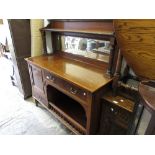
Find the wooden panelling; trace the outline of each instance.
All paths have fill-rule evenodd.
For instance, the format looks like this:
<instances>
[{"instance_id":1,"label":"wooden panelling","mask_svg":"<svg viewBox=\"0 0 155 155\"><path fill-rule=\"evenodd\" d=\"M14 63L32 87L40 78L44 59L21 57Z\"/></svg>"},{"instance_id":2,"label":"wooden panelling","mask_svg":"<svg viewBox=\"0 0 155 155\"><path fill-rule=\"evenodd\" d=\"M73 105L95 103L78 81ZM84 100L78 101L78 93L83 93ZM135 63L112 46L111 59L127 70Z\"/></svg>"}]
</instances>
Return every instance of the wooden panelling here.
<instances>
[{"instance_id":1,"label":"wooden panelling","mask_svg":"<svg viewBox=\"0 0 155 155\"><path fill-rule=\"evenodd\" d=\"M138 76L145 79L151 79L155 80L155 38L154 34L155 30L155 20L114 20L114 25L116 33L116 37L119 47L120 48L122 53L130 67L133 69L137 76Z\"/></svg>"}]
</instances>

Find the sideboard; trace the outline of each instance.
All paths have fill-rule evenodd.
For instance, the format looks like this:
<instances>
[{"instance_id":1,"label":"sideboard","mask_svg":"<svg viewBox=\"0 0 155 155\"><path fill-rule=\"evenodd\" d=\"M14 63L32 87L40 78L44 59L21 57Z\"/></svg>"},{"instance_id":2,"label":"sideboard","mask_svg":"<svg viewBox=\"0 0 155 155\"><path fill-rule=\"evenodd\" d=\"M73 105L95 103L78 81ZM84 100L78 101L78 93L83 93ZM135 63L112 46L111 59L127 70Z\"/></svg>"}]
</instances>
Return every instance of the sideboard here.
<instances>
[{"instance_id":1,"label":"sideboard","mask_svg":"<svg viewBox=\"0 0 155 155\"><path fill-rule=\"evenodd\" d=\"M101 98L106 91L111 87L112 81L112 77L114 70L113 66L115 66L116 56L115 39L113 31L113 24L111 20L86 20L52 20L47 27L41 29L44 47L44 54L40 56L27 58L32 87L32 94L37 104L40 103L46 108L67 127L76 134L97 134L99 128L101 109ZM46 32L51 33L53 52L52 54L47 54L46 43Z\"/></svg>"}]
</instances>

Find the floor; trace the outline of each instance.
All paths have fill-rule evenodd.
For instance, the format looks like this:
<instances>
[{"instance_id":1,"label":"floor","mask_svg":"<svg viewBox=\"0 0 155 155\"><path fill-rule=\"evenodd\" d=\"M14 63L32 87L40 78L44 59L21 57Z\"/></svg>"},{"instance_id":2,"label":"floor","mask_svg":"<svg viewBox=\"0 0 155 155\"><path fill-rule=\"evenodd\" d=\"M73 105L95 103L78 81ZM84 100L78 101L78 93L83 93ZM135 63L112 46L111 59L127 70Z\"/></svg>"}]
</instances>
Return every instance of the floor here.
<instances>
[{"instance_id":1,"label":"floor","mask_svg":"<svg viewBox=\"0 0 155 155\"><path fill-rule=\"evenodd\" d=\"M16 86L12 86L10 78L10 73L12 70L10 63L7 59L0 57L0 135L65 135L72 134L69 130L62 125L58 120L54 118L54 116L41 106L37 107L35 105L32 98L27 99L29 100L24 100L18 90Z\"/></svg>"}]
</instances>

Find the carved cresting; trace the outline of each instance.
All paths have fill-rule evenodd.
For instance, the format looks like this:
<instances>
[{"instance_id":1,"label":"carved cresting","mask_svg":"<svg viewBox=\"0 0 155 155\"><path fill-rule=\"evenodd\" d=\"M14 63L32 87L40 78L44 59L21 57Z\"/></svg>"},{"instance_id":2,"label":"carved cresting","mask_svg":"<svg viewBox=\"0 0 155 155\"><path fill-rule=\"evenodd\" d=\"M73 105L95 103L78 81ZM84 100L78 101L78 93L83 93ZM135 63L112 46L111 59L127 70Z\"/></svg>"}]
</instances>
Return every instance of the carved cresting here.
<instances>
[{"instance_id":1,"label":"carved cresting","mask_svg":"<svg viewBox=\"0 0 155 155\"><path fill-rule=\"evenodd\" d=\"M128 64L134 71L137 76L142 79L148 79L155 80L155 20L114 20L114 25L116 36L117 41L122 54L126 60Z\"/></svg>"}]
</instances>

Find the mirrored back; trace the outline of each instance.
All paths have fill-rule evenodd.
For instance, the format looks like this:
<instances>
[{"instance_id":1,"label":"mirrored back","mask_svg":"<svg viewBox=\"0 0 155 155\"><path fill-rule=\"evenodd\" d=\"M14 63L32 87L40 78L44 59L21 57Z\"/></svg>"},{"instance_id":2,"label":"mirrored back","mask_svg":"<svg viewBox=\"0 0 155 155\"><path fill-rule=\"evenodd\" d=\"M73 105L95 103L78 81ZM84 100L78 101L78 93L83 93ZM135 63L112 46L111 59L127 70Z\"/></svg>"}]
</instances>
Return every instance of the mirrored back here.
<instances>
[{"instance_id":1,"label":"mirrored back","mask_svg":"<svg viewBox=\"0 0 155 155\"><path fill-rule=\"evenodd\" d=\"M94 59L108 63L109 61L109 57L111 48L110 41L102 40L92 39L88 38L76 37L72 36L58 35L58 40L60 47L61 51L77 55L83 56L89 58Z\"/></svg>"}]
</instances>

